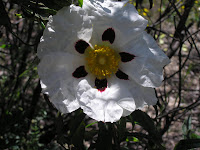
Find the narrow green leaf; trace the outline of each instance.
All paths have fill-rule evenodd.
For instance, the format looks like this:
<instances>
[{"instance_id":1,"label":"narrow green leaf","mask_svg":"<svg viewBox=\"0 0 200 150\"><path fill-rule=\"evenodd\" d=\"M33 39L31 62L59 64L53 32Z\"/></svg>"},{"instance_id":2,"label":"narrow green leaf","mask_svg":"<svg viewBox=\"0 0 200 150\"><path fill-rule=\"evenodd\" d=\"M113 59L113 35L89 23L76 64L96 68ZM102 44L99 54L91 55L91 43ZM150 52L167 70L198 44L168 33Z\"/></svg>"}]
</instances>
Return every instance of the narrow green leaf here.
<instances>
[{"instance_id":1,"label":"narrow green leaf","mask_svg":"<svg viewBox=\"0 0 200 150\"><path fill-rule=\"evenodd\" d=\"M189 115L187 119L185 119L183 124L182 126L182 130L185 140L188 136L188 134L191 129L191 116Z\"/></svg>"},{"instance_id":2,"label":"narrow green leaf","mask_svg":"<svg viewBox=\"0 0 200 150\"><path fill-rule=\"evenodd\" d=\"M83 4L83 0L78 0L79 5L81 8Z\"/></svg>"},{"instance_id":3,"label":"narrow green leaf","mask_svg":"<svg viewBox=\"0 0 200 150\"><path fill-rule=\"evenodd\" d=\"M20 18L22 18L22 14L18 14L16 13L15 15Z\"/></svg>"},{"instance_id":4,"label":"narrow green leaf","mask_svg":"<svg viewBox=\"0 0 200 150\"><path fill-rule=\"evenodd\" d=\"M28 75L29 71L30 70L25 70L24 72L19 75L19 79L20 78L24 76Z\"/></svg>"},{"instance_id":5,"label":"narrow green leaf","mask_svg":"<svg viewBox=\"0 0 200 150\"><path fill-rule=\"evenodd\" d=\"M137 110L135 111L131 114L131 115L134 122L138 122L138 124L142 126L149 134L153 142L158 146L159 146L160 149L164 149L165 148L161 145L162 141L161 135L160 135L155 126L153 121L146 113L141 111L142 110Z\"/></svg>"},{"instance_id":6,"label":"narrow green leaf","mask_svg":"<svg viewBox=\"0 0 200 150\"><path fill-rule=\"evenodd\" d=\"M2 49L6 47L6 44L2 44L0 47L1 49L2 47Z\"/></svg>"},{"instance_id":7,"label":"narrow green leaf","mask_svg":"<svg viewBox=\"0 0 200 150\"><path fill-rule=\"evenodd\" d=\"M200 146L200 139L188 139L184 140L180 140L176 146L175 146L174 150L186 150L194 148L199 148Z\"/></svg>"},{"instance_id":8,"label":"narrow green leaf","mask_svg":"<svg viewBox=\"0 0 200 150\"><path fill-rule=\"evenodd\" d=\"M158 133L153 121L146 113L141 111L142 110L137 110L132 113L132 117L134 121L134 123L138 122L136 123L140 125L147 131L148 131L148 133L156 138L156 140L162 141L161 140L159 133Z\"/></svg>"},{"instance_id":9,"label":"narrow green leaf","mask_svg":"<svg viewBox=\"0 0 200 150\"><path fill-rule=\"evenodd\" d=\"M43 29L45 29L45 25L41 20L41 25Z\"/></svg>"},{"instance_id":10,"label":"narrow green leaf","mask_svg":"<svg viewBox=\"0 0 200 150\"><path fill-rule=\"evenodd\" d=\"M85 126L85 128L91 127L90 126L95 124L99 122L96 122L98 121L94 122Z\"/></svg>"},{"instance_id":11,"label":"narrow green leaf","mask_svg":"<svg viewBox=\"0 0 200 150\"><path fill-rule=\"evenodd\" d=\"M98 138L96 142L96 150L112 150L112 132L110 128L108 127L112 126L108 123L107 124L102 122L100 122L98 123L99 129Z\"/></svg>"},{"instance_id":12,"label":"narrow green leaf","mask_svg":"<svg viewBox=\"0 0 200 150\"><path fill-rule=\"evenodd\" d=\"M72 143L79 149L83 149L84 147L83 143L85 128L85 124L82 120L82 122L79 126L74 134L73 133L72 139Z\"/></svg>"},{"instance_id":13,"label":"narrow green leaf","mask_svg":"<svg viewBox=\"0 0 200 150\"><path fill-rule=\"evenodd\" d=\"M84 119L85 117L85 115L82 111L78 110L74 113L76 113L76 117L70 121L69 128L70 126L70 135L73 136L73 135L76 131L77 129L80 125Z\"/></svg>"},{"instance_id":14,"label":"narrow green leaf","mask_svg":"<svg viewBox=\"0 0 200 150\"><path fill-rule=\"evenodd\" d=\"M126 118L124 117L122 118L121 118L119 122L118 129L119 138L120 140L124 138L126 130Z\"/></svg>"}]
</instances>

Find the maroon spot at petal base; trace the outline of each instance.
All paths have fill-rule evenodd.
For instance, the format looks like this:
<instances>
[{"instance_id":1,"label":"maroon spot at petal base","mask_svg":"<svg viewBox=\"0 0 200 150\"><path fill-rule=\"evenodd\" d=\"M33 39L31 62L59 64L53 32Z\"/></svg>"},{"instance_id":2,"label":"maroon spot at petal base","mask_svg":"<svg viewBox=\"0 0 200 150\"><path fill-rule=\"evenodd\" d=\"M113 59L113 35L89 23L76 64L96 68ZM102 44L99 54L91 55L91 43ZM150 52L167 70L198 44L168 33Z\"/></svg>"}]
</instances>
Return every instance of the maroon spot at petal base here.
<instances>
[{"instance_id":1,"label":"maroon spot at petal base","mask_svg":"<svg viewBox=\"0 0 200 150\"><path fill-rule=\"evenodd\" d=\"M128 62L134 59L136 56L132 54L124 52L120 52L119 54L121 57L121 61L124 62Z\"/></svg>"},{"instance_id":2,"label":"maroon spot at petal base","mask_svg":"<svg viewBox=\"0 0 200 150\"><path fill-rule=\"evenodd\" d=\"M89 44L83 40L80 40L75 43L75 47L76 51L80 53L80 54L84 54L85 51L88 46L89 48Z\"/></svg>"},{"instance_id":3,"label":"maroon spot at petal base","mask_svg":"<svg viewBox=\"0 0 200 150\"><path fill-rule=\"evenodd\" d=\"M73 77L78 78L85 77L88 73L86 71L84 66L81 66L79 67L72 73Z\"/></svg>"},{"instance_id":4,"label":"maroon spot at petal base","mask_svg":"<svg viewBox=\"0 0 200 150\"><path fill-rule=\"evenodd\" d=\"M102 36L102 41L108 41L112 44L114 42L115 38L115 31L111 28L107 28L109 29L105 30Z\"/></svg>"},{"instance_id":5,"label":"maroon spot at petal base","mask_svg":"<svg viewBox=\"0 0 200 150\"><path fill-rule=\"evenodd\" d=\"M129 80L128 75L123 72L120 70L119 69L116 73L116 75L119 79L128 80Z\"/></svg>"},{"instance_id":6,"label":"maroon spot at petal base","mask_svg":"<svg viewBox=\"0 0 200 150\"><path fill-rule=\"evenodd\" d=\"M107 79L101 79L101 80L96 78L95 81L95 85L97 89L101 92L105 91L105 90L107 87Z\"/></svg>"}]
</instances>

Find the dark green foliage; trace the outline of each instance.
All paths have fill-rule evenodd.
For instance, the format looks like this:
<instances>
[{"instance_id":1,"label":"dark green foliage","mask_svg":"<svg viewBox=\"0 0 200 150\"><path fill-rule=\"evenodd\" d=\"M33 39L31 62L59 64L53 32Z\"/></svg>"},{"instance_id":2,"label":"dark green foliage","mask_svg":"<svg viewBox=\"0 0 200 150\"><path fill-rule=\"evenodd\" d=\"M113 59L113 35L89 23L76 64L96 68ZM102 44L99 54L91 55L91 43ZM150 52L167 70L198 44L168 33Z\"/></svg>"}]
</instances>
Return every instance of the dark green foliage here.
<instances>
[{"instance_id":1,"label":"dark green foliage","mask_svg":"<svg viewBox=\"0 0 200 150\"><path fill-rule=\"evenodd\" d=\"M157 145L159 149L163 149L162 145L160 143L162 142L162 138L158 131L157 130L152 119L145 113L139 110L137 110L133 112L131 116L132 116L133 121L138 123L141 126L149 133L149 137L147 137L151 140L149 141L152 142ZM153 145L150 146L153 147Z\"/></svg>"},{"instance_id":2,"label":"dark green foliage","mask_svg":"<svg viewBox=\"0 0 200 150\"><path fill-rule=\"evenodd\" d=\"M194 148L199 148L200 146L200 139L190 139L186 140L182 140L178 143L174 149L175 150L186 150Z\"/></svg>"}]
</instances>

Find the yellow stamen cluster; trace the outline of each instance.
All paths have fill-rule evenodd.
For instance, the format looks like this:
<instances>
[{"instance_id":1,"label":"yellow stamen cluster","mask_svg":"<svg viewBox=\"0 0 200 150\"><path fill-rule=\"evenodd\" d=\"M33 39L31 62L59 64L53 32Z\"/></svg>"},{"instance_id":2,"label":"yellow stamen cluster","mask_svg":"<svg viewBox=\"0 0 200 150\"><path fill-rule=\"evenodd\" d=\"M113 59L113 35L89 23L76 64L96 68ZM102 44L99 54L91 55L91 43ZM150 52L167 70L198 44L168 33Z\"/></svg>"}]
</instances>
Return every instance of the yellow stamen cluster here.
<instances>
[{"instance_id":1,"label":"yellow stamen cluster","mask_svg":"<svg viewBox=\"0 0 200 150\"><path fill-rule=\"evenodd\" d=\"M120 55L115 51L109 47L107 46L101 46L95 45L94 49L89 48L85 50L86 60L86 70L90 72L90 73L94 75L99 79L103 79L109 77L110 77L110 75L117 72L120 59Z\"/></svg>"}]
</instances>

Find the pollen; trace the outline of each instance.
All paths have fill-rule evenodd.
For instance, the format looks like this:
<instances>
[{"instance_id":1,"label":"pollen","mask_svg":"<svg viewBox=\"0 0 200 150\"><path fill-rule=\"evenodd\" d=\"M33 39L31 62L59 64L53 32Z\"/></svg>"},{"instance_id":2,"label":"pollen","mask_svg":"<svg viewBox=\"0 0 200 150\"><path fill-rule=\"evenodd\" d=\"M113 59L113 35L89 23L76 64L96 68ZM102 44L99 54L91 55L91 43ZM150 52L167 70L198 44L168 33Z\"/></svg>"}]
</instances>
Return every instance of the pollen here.
<instances>
[{"instance_id":1,"label":"pollen","mask_svg":"<svg viewBox=\"0 0 200 150\"><path fill-rule=\"evenodd\" d=\"M95 44L94 49L90 48L86 49L85 54L86 66L86 70L95 76L96 78L101 79L107 78L111 76L111 75L116 73L118 70L119 63L121 59L119 53L118 53L114 50L107 46L100 46L96 45Z\"/></svg>"}]
</instances>

